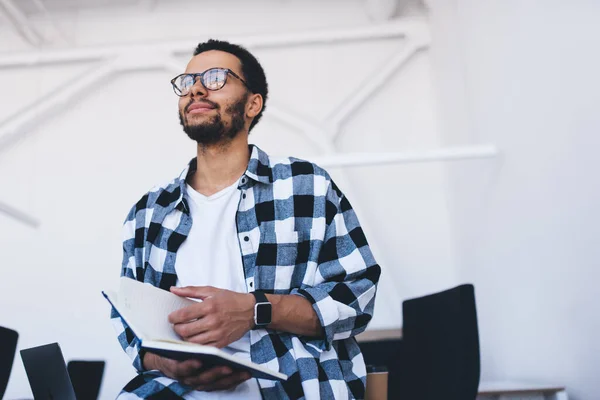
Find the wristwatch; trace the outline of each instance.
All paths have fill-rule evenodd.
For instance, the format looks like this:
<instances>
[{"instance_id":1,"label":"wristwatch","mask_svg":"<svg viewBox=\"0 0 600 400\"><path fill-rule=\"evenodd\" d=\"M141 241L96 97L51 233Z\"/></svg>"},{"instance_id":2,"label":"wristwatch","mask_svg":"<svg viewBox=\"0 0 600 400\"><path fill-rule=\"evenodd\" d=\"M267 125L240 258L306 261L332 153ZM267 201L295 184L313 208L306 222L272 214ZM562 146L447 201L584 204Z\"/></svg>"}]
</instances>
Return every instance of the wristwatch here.
<instances>
[{"instance_id":1,"label":"wristwatch","mask_svg":"<svg viewBox=\"0 0 600 400\"><path fill-rule=\"evenodd\" d=\"M250 292L254 295L256 302L254 309L254 319L255 325L254 329L264 328L271 323L272 309L272 304L268 300L265 294L259 291Z\"/></svg>"}]
</instances>

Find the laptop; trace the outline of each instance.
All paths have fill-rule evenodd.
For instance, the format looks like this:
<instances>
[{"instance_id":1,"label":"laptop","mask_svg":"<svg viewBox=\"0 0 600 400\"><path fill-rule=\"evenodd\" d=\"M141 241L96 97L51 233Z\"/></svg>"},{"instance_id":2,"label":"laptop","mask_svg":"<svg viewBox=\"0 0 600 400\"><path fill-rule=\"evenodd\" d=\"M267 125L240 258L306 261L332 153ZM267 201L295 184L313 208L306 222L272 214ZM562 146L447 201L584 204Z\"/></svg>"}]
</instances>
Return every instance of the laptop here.
<instances>
[{"instance_id":1,"label":"laptop","mask_svg":"<svg viewBox=\"0 0 600 400\"><path fill-rule=\"evenodd\" d=\"M76 400L75 394L62 353L58 343L54 343L46 345L25 349L20 351L21 356L32 391L35 400Z\"/></svg>"}]
</instances>

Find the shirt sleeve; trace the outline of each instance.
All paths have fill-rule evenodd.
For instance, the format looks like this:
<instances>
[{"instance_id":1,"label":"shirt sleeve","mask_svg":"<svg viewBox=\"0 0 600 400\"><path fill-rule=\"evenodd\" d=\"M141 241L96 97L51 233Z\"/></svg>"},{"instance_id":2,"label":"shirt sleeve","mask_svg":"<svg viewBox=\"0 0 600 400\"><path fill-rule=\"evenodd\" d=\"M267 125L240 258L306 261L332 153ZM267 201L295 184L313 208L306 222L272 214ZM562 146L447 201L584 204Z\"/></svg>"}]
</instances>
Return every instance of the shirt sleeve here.
<instances>
[{"instance_id":1,"label":"shirt sleeve","mask_svg":"<svg viewBox=\"0 0 600 400\"><path fill-rule=\"evenodd\" d=\"M119 315L113 307L110 315L112 324L116 331L119 343L128 356L132 359L134 368L139 372L143 372L142 360L143 350L141 354L141 343L139 339ZM130 212L123 226L123 258L121 272L121 277L125 276L132 279L136 279L135 240L135 206Z\"/></svg>"},{"instance_id":2,"label":"shirt sleeve","mask_svg":"<svg viewBox=\"0 0 600 400\"><path fill-rule=\"evenodd\" d=\"M325 198L325 220L326 224L323 243L320 249L314 285L291 290L291 294L303 296L311 302L323 329L323 336L316 339L302 338L320 350L329 350L333 341L352 337L364 331L372 318L378 281L381 271L373 256L357 217L348 200L331 180Z\"/></svg>"}]
</instances>

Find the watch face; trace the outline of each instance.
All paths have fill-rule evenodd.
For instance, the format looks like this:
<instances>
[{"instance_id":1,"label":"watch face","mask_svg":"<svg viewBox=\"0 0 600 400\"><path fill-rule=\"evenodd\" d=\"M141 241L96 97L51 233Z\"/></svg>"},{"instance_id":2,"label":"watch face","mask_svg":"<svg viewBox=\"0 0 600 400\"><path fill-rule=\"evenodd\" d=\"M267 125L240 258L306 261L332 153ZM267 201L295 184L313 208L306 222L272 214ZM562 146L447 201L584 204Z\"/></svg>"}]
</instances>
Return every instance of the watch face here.
<instances>
[{"instance_id":1,"label":"watch face","mask_svg":"<svg viewBox=\"0 0 600 400\"><path fill-rule=\"evenodd\" d=\"M271 315L272 307L270 303L259 303L257 304L256 305L256 323L260 325L267 325L271 323Z\"/></svg>"}]
</instances>

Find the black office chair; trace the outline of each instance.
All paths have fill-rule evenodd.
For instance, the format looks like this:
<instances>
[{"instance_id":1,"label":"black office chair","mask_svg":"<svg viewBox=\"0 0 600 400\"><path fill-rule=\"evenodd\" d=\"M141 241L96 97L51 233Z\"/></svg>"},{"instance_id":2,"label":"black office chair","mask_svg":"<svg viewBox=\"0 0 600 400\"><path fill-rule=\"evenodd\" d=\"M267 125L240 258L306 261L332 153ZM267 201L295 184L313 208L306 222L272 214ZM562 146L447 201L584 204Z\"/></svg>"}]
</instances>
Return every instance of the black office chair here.
<instances>
[{"instance_id":1,"label":"black office chair","mask_svg":"<svg viewBox=\"0 0 600 400\"><path fill-rule=\"evenodd\" d=\"M68 362L67 368L76 396L77 400L97 400L102 381L105 365L105 361L87 361L73 360Z\"/></svg>"},{"instance_id":2,"label":"black office chair","mask_svg":"<svg viewBox=\"0 0 600 400\"><path fill-rule=\"evenodd\" d=\"M403 398L418 400L476 400L480 376L480 362L479 341L474 289L473 285L467 284L435 294L409 300L403 302L403 342L406 360L403 364L402 374Z\"/></svg>"},{"instance_id":3,"label":"black office chair","mask_svg":"<svg viewBox=\"0 0 600 400\"><path fill-rule=\"evenodd\" d=\"M16 331L6 328L0 326L0 399L2 399L6 390L11 372L16 350L18 338L18 334Z\"/></svg>"}]
</instances>

